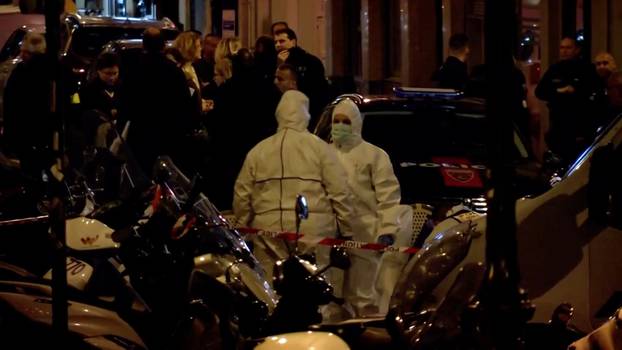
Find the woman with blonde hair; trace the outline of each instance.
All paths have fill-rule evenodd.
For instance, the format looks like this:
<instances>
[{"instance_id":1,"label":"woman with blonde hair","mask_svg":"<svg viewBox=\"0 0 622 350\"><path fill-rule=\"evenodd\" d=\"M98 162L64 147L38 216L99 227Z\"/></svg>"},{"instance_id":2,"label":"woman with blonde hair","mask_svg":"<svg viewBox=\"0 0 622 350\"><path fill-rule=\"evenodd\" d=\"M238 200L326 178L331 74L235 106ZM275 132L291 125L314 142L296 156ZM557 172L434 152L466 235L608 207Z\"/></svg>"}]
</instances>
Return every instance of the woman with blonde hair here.
<instances>
[{"instance_id":1,"label":"woman with blonde hair","mask_svg":"<svg viewBox=\"0 0 622 350\"><path fill-rule=\"evenodd\" d=\"M200 86L196 73L192 64L196 60L201 59L201 37L194 32L186 31L179 34L172 45L179 53L178 58L182 62L177 62L180 66L186 77L186 79L194 83L195 90L198 90Z\"/></svg>"},{"instance_id":2,"label":"woman with blonde hair","mask_svg":"<svg viewBox=\"0 0 622 350\"><path fill-rule=\"evenodd\" d=\"M217 63L221 60L225 58L229 58L237 53L242 47L241 40L237 37L232 38L223 38L218 44L215 50L215 62Z\"/></svg>"},{"instance_id":3,"label":"woman with blonde hair","mask_svg":"<svg viewBox=\"0 0 622 350\"><path fill-rule=\"evenodd\" d=\"M180 67L185 75L192 98L196 100L198 114L206 112L213 108L211 101L201 99L201 85L193 65L194 62L201 59L201 53L202 49L201 42L201 38L199 34L193 31L186 31L179 34L173 43L172 48L175 51L176 55L169 55L168 57L175 61Z\"/></svg>"},{"instance_id":4,"label":"woman with blonde hair","mask_svg":"<svg viewBox=\"0 0 622 350\"><path fill-rule=\"evenodd\" d=\"M214 80L217 86L221 86L224 82L228 80L232 77L233 73L232 61L228 58L224 58L217 61L214 67Z\"/></svg>"}]
</instances>

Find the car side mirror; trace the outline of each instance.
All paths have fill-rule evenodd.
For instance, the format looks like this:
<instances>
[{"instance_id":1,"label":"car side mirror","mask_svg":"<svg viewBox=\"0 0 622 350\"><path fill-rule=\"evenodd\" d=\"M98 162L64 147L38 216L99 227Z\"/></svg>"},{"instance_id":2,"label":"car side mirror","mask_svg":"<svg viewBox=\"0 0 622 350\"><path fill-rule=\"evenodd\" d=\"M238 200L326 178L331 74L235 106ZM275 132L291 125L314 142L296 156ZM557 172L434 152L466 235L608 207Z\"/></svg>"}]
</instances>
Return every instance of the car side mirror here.
<instances>
[{"instance_id":1,"label":"car side mirror","mask_svg":"<svg viewBox=\"0 0 622 350\"><path fill-rule=\"evenodd\" d=\"M544 165L540 166L535 161L528 160L515 165L516 185L516 193L518 197L529 196L536 196L548 190L555 183L554 178L558 177L557 168L554 170Z\"/></svg>"}]
</instances>

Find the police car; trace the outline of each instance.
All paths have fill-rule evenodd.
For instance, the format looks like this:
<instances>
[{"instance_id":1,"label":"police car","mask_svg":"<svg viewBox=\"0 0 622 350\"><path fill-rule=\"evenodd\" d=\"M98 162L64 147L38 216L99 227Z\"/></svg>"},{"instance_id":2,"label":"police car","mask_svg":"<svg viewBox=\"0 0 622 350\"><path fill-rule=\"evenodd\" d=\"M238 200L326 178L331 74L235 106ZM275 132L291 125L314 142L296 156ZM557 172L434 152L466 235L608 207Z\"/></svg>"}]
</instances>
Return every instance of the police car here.
<instances>
[{"instance_id":1,"label":"police car","mask_svg":"<svg viewBox=\"0 0 622 350\"><path fill-rule=\"evenodd\" d=\"M362 133L363 139L385 150L390 157L401 187L402 203L412 205L415 213L413 229L415 236L430 217L438 222L453 212L466 210L482 214L487 212L487 206L484 194L488 186L486 173L489 157L488 138L489 128L485 116L485 101L480 98L465 97L461 91L443 89L409 88L396 88L391 95L364 96L357 94L341 95L325 110L315 130L316 135L329 142L332 110L339 101L348 97L357 104L364 119ZM511 161L522 167L532 163L530 155L516 128L511 155ZM543 180L526 178L520 180L520 187L522 194L530 194L541 190Z\"/></svg>"}]
</instances>

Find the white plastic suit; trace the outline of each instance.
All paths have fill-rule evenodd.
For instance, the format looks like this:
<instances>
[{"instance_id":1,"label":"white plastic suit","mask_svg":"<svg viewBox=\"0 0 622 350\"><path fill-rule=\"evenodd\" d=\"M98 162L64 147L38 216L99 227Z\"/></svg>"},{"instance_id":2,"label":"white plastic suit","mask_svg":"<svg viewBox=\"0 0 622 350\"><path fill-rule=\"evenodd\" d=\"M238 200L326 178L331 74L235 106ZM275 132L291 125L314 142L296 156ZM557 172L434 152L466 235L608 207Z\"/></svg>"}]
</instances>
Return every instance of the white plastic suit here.
<instances>
[{"instance_id":1,"label":"white plastic suit","mask_svg":"<svg viewBox=\"0 0 622 350\"><path fill-rule=\"evenodd\" d=\"M276 134L265 139L256 145L248 154L235 184L233 208L238 224L260 229L288 231L293 232L295 228L295 201L298 194L305 195L309 209L309 217L301 223L300 232L306 235L318 235L324 237L336 237L339 231L342 236L352 236L353 232L351 225L354 218L352 208L352 196L346 183L345 171L337 159L334 149L317 137L306 130L310 118L308 110L308 99L302 92L291 90L284 93L276 109L276 116L278 127ZM288 250L283 241L262 237L256 240L256 255L270 278L275 260L287 258ZM327 277L340 296L343 283L343 277L339 280L340 271L329 269ZM330 247L320 246L316 248L317 262L321 267L327 264Z\"/></svg>"},{"instance_id":2,"label":"white plastic suit","mask_svg":"<svg viewBox=\"0 0 622 350\"><path fill-rule=\"evenodd\" d=\"M355 232L354 237L357 240L375 243L381 235L389 234L396 240L398 234L402 235L403 227L413 218L408 218L409 208L400 205L401 196L399 183L394 173L389 156L382 149L363 140L361 135L363 120L357 106L350 99L344 99L333 109L332 139L339 158L347 171L348 183L355 197L355 212L364 229ZM359 317L378 313L379 298L383 291L375 292L376 277L381 255L372 251L351 250L352 265L348 274L344 295Z\"/></svg>"}]
</instances>

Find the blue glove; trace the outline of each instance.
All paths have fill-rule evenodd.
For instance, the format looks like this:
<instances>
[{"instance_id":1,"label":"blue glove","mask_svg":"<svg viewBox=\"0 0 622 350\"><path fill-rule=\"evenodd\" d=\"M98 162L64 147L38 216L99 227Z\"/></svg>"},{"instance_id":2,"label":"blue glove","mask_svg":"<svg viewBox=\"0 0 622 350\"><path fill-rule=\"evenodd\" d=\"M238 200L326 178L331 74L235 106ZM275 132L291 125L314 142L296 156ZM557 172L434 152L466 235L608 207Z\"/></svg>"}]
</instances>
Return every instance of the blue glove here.
<instances>
[{"instance_id":1,"label":"blue glove","mask_svg":"<svg viewBox=\"0 0 622 350\"><path fill-rule=\"evenodd\" d=\"M389 246L393 245L395 243L395 239L393 234L380 234L377 239L377 243Z\"/></svg>"}]
</instances>

